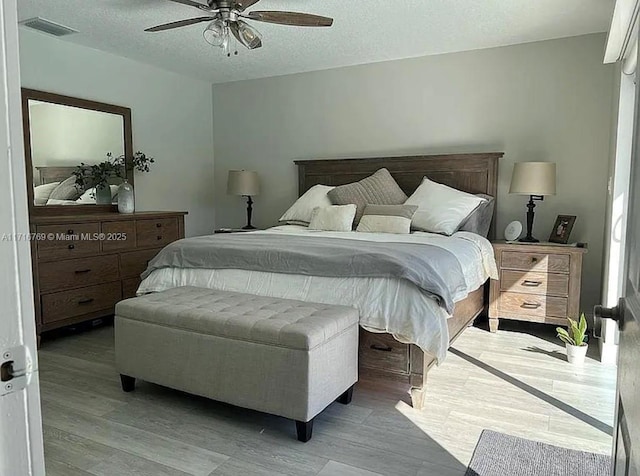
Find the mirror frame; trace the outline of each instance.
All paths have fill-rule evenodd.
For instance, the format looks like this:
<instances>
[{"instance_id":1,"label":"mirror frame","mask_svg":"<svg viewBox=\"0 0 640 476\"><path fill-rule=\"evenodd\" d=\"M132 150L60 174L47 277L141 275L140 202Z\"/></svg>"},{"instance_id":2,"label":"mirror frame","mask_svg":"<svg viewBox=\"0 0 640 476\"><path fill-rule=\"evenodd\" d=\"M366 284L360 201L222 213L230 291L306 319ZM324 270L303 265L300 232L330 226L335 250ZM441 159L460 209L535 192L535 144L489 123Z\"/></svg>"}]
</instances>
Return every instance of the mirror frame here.
<instances>
[{"instance_id":1,"label":"mirror frame","mask_svg":"<svg viewBox=\"0 0 640 476\"><path fill-rule=\"evenodd\" d=\"M28 100L34 100L85 109L119 115L123 117L125 165L125 177L134 186L134 172L131 168L133 155L133 141L131 112L130 108L119 106L42 91L25 88L22 88L22 100L23 128L25 159L27 182L27 189L30 216L52 216L117 212L117 205L105 205L87 204L72 206L34 206L33 164L32 159L29 107Z\"/></svg>"}]
</instances>

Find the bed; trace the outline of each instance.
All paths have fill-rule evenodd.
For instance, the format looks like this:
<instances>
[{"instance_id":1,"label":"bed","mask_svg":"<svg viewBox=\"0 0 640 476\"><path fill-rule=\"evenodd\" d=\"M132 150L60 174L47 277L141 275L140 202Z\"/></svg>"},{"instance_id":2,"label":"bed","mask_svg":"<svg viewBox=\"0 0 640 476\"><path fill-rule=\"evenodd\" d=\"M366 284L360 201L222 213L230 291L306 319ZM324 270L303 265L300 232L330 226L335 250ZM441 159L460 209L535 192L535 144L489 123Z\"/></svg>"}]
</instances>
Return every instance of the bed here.
<instances>
[{"instance_id":1,"label":"bed","mask_svg":"<svg viewBox=\"0 0 640 476\"><path fill-rule=\"evenodd\" d=\"M396 283L380 278L362 278L303 276L234 269L182 269L178 267L166 266L151 272L141 284L139 293L151 292L186 284L282 297L341 304L347 299L361 309L360 374L406 382L410 385L412 402L417 409L423 406L428 371L437 361L448 346L486 307L485 276L478 277L481 273L470 270L476 277L468 280L472 288L457 298L449 318L435 316L443 310L431 300L412 291L410 282L403 288ZM433 180L470 193L483 193L496 197L498 163L501 153L483 153L408 157L297 161L300 196L315 184L340 185L363 179L383 167L387 169L407 195L411 195L425 175ZM414 326L422 318L427 324L424 333L407 338L411 331L387 333L390 329L399 330L388 323L394 320L371 310L375 319L368 315L367 303L375 302L372 294L385 289L394 289L395 313L407 312L407 321ZM465 260L476 262L485 253L490 253L490 246L463 233L446 238L425 233L409 239L445 247L458 247L462 254L477 250L478 258ZM301 227L285 226L258 233L271 234L285 234L291 241L310 233ZM374 241L378 239L353 232L350 236L342 235L336 238L352 240L363 239ZM203 237L201 245L206 246L207 237ZM492 225L490 233L491 238L496 225ZM381 309L391 309L387 302ZM346 288L345 292L330 291ZM388 239L402 241L401 237ZM380 318L388 318L381 323Z\"/></svg>"}]
</instances>

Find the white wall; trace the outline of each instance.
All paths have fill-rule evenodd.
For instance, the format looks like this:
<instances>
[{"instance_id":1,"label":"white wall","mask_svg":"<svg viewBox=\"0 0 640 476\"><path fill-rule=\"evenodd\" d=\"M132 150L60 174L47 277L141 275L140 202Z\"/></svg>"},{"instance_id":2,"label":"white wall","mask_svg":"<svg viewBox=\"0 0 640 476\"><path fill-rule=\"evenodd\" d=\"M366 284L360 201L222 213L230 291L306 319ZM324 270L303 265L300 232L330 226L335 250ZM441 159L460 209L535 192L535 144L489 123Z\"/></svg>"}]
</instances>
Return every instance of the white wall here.
<instances>
[{"instance_id":1,"label":"white wall","mask_svg":"<svg viewBox=\"0 0 640 476\"><path fill-rule=\"evenodd\" d=\"M244 203L239 198L225 196L225 182L228 169L241 168L258 170L263 180L262 195L256 198L255 223L262 226L272 225L298 194L294 159L378 156L451 152L503 151L506 155L500 164L498 230L514 219L525 221L525 197L507 195L514 161L550 160L558 163L558 196L548 198L536 208L535 236L546 241L557 214L573 214L579 216L571 240L590 243L584 270L583 309L587 311L600 300L604 224L614 81L614 67L602 65L605 35L590 35L500 48L395 61L213 86L217 226L237 226L244 222Z\"/></svg>"},{"instance_id":2,"label":"white wall","mask_svg":"<svg viewBox=\"0 0 640 476\"><path fill-rule=\"evenodd\" d=\"M181 210L190 212L186 219L186 235L191 236L211 232L214 218L212 93L210 84L100 51L76 45L20 28L20 53L22 85L26 87L129 107L132 111L134 148L155 157L156 161L150 173L135 175L136 205L138 210Z\"/></svg>"}]
</instances>

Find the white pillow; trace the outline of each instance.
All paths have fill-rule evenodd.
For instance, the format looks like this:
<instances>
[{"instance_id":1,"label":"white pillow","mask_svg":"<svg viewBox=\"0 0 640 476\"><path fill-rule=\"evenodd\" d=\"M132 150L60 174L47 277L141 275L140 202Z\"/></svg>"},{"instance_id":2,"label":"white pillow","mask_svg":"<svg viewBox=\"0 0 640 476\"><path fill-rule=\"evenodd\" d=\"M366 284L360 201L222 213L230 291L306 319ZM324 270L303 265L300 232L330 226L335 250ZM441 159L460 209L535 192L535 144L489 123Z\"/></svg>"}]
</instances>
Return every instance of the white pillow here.
<instances>
[{"instance_id":1,"label":"white pillow","mask_svg":"<svg viewBox=\"0 0 640 476\"><path fill-rule=\"evenodd\" d=\"M91 204L96 204L95 193L95 187L92 188L88 189L77 199L77 203ZM118 190L118 185L110 185L110 189L112 201L117 194Z\"/></svg>"},{"instance_id":2,"label":"white pillow","mask_svg":"<svg viewBox=\"0 0 640 476\"><path fill-rule=\"evenodd\" d=\"M457 231L467 217L486 200L480 197L460 191L455 189L432 181L425 177L422 183L408 199L404 205L417 205L418 209L412 220L412 227L419 230L441 234L450 235Z\"/></svg>"},{"instance_id":3,"label":"white pillow","mask_svg":"<svg viewBox=\"0 0 640 476\"><path fill-rule=\"evenodd\" d=\"M53 182L45 184L34 187L34 201L35 205L45 205L54 189L56 189L60 182Z\"/></svg>"},{"instance_id":4,"label":"white pillow","mask_svg":"<svg viewBox=\"0 0 640 476\"><path fill-rule=\"evenodd\" d=\"M279 221L291 224L308 225L311 221L312 214L315 208L332 206L327 194L335 187L320 185L315 185L299 198L284 214Z\"/></svg>"},{"instance_id":5,"label":"white pillow","mask_svg":"<svg viewBox=\"0 0 640 476\"><path fill-rule=\"evenodd\" d=\"M353 223L356 213L358 207L354 204L336 205L324 207L318 207L313 210L309 228L313 230L336 231L352 231Z\"/></svg>"}]
</instances>

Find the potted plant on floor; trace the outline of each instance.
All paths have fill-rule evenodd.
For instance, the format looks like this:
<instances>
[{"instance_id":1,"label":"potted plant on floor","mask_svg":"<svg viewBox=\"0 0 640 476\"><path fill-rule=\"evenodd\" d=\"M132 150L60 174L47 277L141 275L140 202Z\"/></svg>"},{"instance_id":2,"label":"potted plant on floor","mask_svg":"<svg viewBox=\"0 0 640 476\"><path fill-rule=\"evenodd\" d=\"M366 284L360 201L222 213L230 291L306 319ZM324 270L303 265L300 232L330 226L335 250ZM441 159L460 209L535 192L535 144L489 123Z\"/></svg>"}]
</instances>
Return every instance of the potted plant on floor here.
<instances>
[{"instance_id":1,"label":"potted plant on floor","mask_svg":"<svg viewBox=\"0 0 640 476\"><path fill-rule=\"evenodd\" d=\"M568 330L560 327L556 328L558 337L566 344L567 356L568 362L577 365L582 365L585 360L588 348L587 339L587 324L584 312L578 321L568 318L569 323Z\"/></svg>"}]
</instances>

